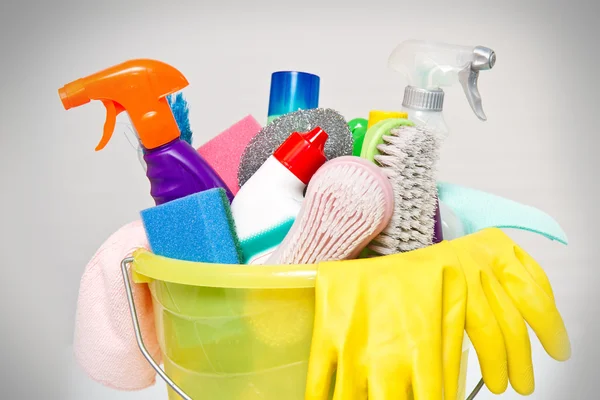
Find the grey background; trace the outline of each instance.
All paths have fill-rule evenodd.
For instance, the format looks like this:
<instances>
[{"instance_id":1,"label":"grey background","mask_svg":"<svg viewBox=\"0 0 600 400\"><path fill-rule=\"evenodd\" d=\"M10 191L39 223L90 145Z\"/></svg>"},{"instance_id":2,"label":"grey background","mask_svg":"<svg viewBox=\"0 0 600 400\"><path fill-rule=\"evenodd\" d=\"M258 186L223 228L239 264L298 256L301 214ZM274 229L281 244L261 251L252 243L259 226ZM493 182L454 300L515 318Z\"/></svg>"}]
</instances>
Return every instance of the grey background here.
<instances>
[{"instance_id":1,"label":"grey background","mask_svg":"<svg viewBox=\"0 0 600 400\"><path fill-rule=\"evenodd\" d=\"M481 75L480 88L489 120L483 124L473 115L459 87L446 90L445 116L451 131L440 161L440 179L482 189L537 207L556 217L571 239L568 247L522 231L509 233L541 263L549 275L572 340L573 358L561 364L548 357L532 334L537 399L593 399L598 357L598 266L594 255L597 248L598 148L597 122L599 6L592 1L412 1L279 2L205 1L17 1L0 3L0 133L2 264L1 317L2 397L28 399L165 399L163 384L141 393L117 393L90 381L72 362L70 349L80 274L97 247L116 229L137 217L139 210L153 205L144 173L120 126L107 147L97 154L93 151L101 136L105 110L99 102L65 112L56 91L63 84L124 60L140 57L156 58L178 67L191 82L185 93L192 109L190 118L197 146L249 113L265 123L270 73L276 70L291 69L314 72L322 77L321 105L337 109L348 118L367 115L369 109L398 109L406 81L385 68L389 52L402 40L411 38L490 46L498 55L497 67ZM471 356L468 385L473 386L478 378L476 359ZM509 388L503 399L520 398ZM484 390L481 399L494 397Z\"/></svg>"}]
</instances>

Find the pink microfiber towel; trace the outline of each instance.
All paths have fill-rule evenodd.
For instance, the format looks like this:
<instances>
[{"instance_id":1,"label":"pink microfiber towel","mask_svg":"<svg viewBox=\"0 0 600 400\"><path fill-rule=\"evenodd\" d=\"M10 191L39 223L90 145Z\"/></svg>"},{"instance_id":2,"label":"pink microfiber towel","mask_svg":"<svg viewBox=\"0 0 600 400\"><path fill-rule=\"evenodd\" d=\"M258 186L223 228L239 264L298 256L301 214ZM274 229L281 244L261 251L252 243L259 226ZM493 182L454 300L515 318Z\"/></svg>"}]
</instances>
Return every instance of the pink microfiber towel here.
<instances>
[{"instance_id":1,"label":"pink microfiber towel","mask_svg":"<svg viewBox=\"0 0 600 400\"><path fill-rule=\"evenodd\" d=\"M120 264L123 259L130 256L138 248L149 248L142 222L138 220L124 226L108 238L98 250L86 267L80 285L75 328L74 349L76 361L92 379L106 386L120 390L140 390L155 384L155 372L143 356L137 345L130 314ZM150 291L147 285L132 283L135 302L143 339L148 350L158 364L161 360L160 351L156 336Z\"/></svg>"},{"instance_id":2,"label":"pink microfiber towel","mask_svg":"<svg viewBox=\"0 0 600 400\"><path fill-rule=\"evenodd\" d=\"M250 141L260 130L261 126L254 117L248 115L217 136L198 148L199 153L212 167L223 180L234 195L238 192L239 188L237 174L241 157L246 147Z\"/></svg>"}]
</instances>

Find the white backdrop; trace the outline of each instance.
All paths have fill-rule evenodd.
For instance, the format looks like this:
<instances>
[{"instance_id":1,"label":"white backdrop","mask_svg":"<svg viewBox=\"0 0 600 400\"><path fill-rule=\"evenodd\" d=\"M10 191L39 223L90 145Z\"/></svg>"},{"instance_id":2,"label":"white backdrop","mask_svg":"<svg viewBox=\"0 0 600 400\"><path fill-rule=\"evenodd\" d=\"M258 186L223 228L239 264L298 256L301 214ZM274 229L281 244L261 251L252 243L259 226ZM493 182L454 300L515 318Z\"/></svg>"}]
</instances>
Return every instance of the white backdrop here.
<instances>
[{"instance_id":1,"label":"white backdrop","mask_svg":"<svg viewBox=\"0 0 600 400\"><path fill-rule=\"evenodd\" d=\"M119 130L105 149L97 154L93 150L100 139L105 113L99 102L66 112L56 92L63 84L128 59L142 57L159 59L179 68L191 83L184 92L189 102L196 147L248 114L265 123L271 72L291 68L321 75L321 105L337 109L349 119L367 115L370 109L399 109L406 80L386 68L387 56L400 41L413 38L492 47L498 58L495 68L480 75L480 89L488 121L480 122L471 111L460 87L446 90L445 114L450 133L440 161L440 179L481 189L537 207L555 217L569 235L570 245L566 247L529 233L511 232L512 237L533 255L547 271L572 340L573 358L561 364L547 356L532 333L537 399L591 399L598 348L592 339L598 335L595 286L598 281L597 263L593 263L597 214L591 209L598 194L598 139L595 123L597 80L592 78L599 63L597 44L597 7L590 1L555 2L488 1L420 2L282 2L134 1L5 3L0 7L1 109L2 241L4 259L3 330L7 335L1 350L11 362L3 385L21 398L70 399L166 399L164 384L139 393L118 393L92 382L72 363L70 351L79 279L96 248L120 226L138 217L138 211L152 205L148 183L134 151ZM469 388L479 379L476 358L470 357ZM509 389L502 399L521 398ZM495 398L484 389L479 399Z\"/></svg>"}]
</instances>

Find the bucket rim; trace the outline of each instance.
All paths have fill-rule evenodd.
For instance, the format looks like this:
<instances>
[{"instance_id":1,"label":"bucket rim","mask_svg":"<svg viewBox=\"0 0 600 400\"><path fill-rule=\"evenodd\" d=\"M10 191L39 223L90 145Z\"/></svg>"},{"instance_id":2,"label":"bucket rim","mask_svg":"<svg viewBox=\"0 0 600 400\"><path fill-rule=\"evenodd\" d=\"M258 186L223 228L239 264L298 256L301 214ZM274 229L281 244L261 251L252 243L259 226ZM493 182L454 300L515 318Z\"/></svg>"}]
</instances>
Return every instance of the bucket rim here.
<instances>
[{"instance_id":1,"label":"bucket rim","mask_svg":"<svg viewBox=\"0 0 600 400\"><path fill-rule=\"evenodd\" d=\"M195 286L237 289L291 289L314 288L317 272L317 265L313 264L301 265L263 265L223 264L194 262L169 258L157 255L146 249L141 248L134 251L131 265L132 277L135 282L140 283L144 282L148 283L154 280L173 283Z\"/></svg>"}]
</instances>

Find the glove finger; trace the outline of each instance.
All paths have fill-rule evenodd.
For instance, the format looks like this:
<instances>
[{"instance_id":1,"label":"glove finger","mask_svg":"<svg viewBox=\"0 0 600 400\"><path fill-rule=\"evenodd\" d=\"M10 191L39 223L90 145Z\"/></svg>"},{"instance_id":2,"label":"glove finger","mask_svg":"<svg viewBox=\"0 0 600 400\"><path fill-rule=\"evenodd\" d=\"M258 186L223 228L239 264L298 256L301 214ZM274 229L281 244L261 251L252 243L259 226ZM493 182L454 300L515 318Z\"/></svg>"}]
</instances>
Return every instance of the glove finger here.
<instances>
[{"instance_id":1,"label":"glove finger","mask_svg":"<svg viewBox=\"0 0 600 400\"><path fill-rule=\"evenodd\" d=\"M443 370L444 400L455 400L457 395L458 389L462 355L462 347L465 329L467 286L465 278L460 268L454 267L445 267L443 273L444 277L443 284L443 321L442 332Z\"/></svg>"},{"instance_id":2,"label":"glove finger","mask_svg":"<svg viewBox=\"0 0 600 400\"><path fill-rule=\"evenodd\" d=\"M364 381L359 377L357 362L355 361L346 360L342 357L338 365L335 382L335 386L333 400L367 400L366 380Z\"/></svg>"},{"instance_id":3,"label":"glove finger","mask_svg":"<svg viewBox=\"0 0 600 400\"><path fill-rule=\"evenodd\" d=\"M305 395L305 400L328 400L329 398L332 376L336 366L337 358L337 353L325 331L324 324L324 317L320 305L316 304L315 317L311 344L308 363L308 368Z\"/></svg>"},{"instance_id":4,"label":"glove finger","mask_svg":"<svg viewBox=\"0 0 600 400\"><path fill-rule=\"evenodd\" d=\"M386 368L386 362L389 363L389 359L382 362L376 362L371 368L369 372L368 383L368 400L409 400L410 376L410 371L402 370L400 367Z\"/></svg>"},{"instance_id":5,"label":"glove finger","mask_svg":"<svg viewBox=\"0 0 600 400\"><path fill-rule=\"evenodd\" d=\"M498 277L506 291L518 309L522 316L532 328L546 352L557 361L565 361L569 359L571 354L570 340L563 320L552 297L548 294L546 290L529 276L519 272L520 264L512 263L496 268ZM517 257L523 257L523 253L519 252Z\"/></svg>"},{"instance_id":6,"label":"glove finger","mask_svg":"<svg viewBox=\"0 0 600 400\"><path fill-rule=\"evenodd\" d=\"M528 395L533 393L535 387L530 343L528 331L523 318L511 300L495 277L482 272L481 277L481 283L487 299L502 331L504 337L507 354L508 364L508 374L511 385L516 392L522 395Z\"/></svg>"},{"instance_id":7,"label":"glove finger","mask_svg":"<svg viewBox=\"0 0 600 400\"><path fill-rule=\"evenodd\" d=\"M460 258L464 268L472 273L466 274L468 287L467 312L465 329L477 354L483 379L489 391L497 395L504 393L508 386L508 367L506 349L504 337L495 315L488 301L481 285L480 273L477 267L470 265L473 261L466 254Z\"/></svg>"},{"instance_id":8,"label":"glove finger","mask_svg":"<svg viewBox=\"0 0 600 400\"><path fill-rule=\"evenodd\" d=\"M421 342L419 348L415 350L415 360L413 365L412 384L412 391L414 395L414 400L438 400L442 398L442 381L443 377L442 364L442 348L441 343L431 342L427 343Z\"/></svg>"},{"instance_id":9,"label":"glove finger","mask_svg":"<svg viewBox=\"0 0 600 400\"><path fill-rule=\"evenodd\" d=\"M546 293L551 299L553 301L555 300L553 290L546 274L539 264L524 250L518 246L515 245L513 250L515 256L518 260L528 272L532 278Z\"/></svg>"},{"instance_id":10,"label":"glove finger","mask_svg":"<svg viewBox=\"0 0 600 400\"><path fill-rule=\"evenodd\" d=\"M335 367L335 352L330 347L325 345L318 337L314 337L312 342L309 360L305 396L305 400L328 400L329 398L332 377Z\"/></svg>"}]
</instances>

